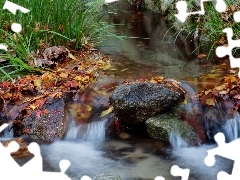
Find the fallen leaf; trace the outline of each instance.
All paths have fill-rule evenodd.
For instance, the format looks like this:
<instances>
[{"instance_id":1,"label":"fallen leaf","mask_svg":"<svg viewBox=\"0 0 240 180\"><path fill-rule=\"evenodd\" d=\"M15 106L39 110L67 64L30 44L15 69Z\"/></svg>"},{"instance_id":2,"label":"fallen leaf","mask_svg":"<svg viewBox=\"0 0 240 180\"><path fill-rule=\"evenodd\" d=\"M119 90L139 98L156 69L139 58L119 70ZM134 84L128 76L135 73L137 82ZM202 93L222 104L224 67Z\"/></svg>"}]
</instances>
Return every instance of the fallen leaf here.
<instances>
[{"instance_id":1,"label":"fallen leaf","mask_svg":"<svg viewBox=\"0 0 240 180\"><path fill-rule=\"evenodd\" d=\"M49 110L48 109L44 109L43 111L42 109L42 113L47 114L49 114Z\"/></svg>"},{"instance_id":2,"label":"fallen leaf","mask_svg":"<svg viewBox=\"0 0 240 180\"><path fill-rule=\"evenodd\" d=\"M207 95L211 92L213 91L210 89L206 91L205 90L205 95Z\"/></svg>"},{"instance_id":3,"label":"fallen leaf","mask_svg":"<svg viewBox=\"0 0 240 180\"><path fill-rule=\"evenodd\" d=\"M42 114L42 111L41 110L37 110L36 113L36 117L40 118Z\"/></svg>"},{"instance_id":4,"label":"fallen leaf","mask_svg":"<svg viewBox=\"0 0 240 180\"><path fill-rule=\"evenodd\" d=\"M199 54L198 57L200 59L205 58L207 56L204 54Z\"/></svg>"},{"instance_id":5,"label":"fallen leaf","mask_svg":"<svg viewBox=\"0 0 240 180\"><path fill-rule=\"evenodd\" d=\"M209 105L215 106L215 102L217 101L213 98L210 98L206 99L206 104Z\"/></svg>"},{"instance_id":6,"label":"fallen leaf","mask_svg":"<svg viewBox=\"0 0 240 180\"><path fill-rule=\"evenodd\" d=\"M224 84L220 86L216 86L215 89L219 91L220 91L226 88L225 84Z\"/></svg>"},{"instance_id":7,"label":"fallen leaf","mask_svg":"<svg viewBox=\"0 0 240 180\"><path fill-rule=\"evenodd\" d=\"M70 53L68 53L68 57L72 59L73 60L77 60L76 57L75 57Z\"/></svg>"},{"instance_id":8,"label":"fallen leaf","mask_svg":"<svg viewBox=\"0 0 240 180\"><path fill-rule=\"evenodd\" d=\"M39 89L41 89L41 80L39 79L34 79L33 83L34 81L34 86L35 86Z\"/></svg>"},{"instance_id":9,"label":"fallen leaf","mask_svg":"<svg viewBox=\"0 0 240 180\"><path fill-rule=\"evenodd\" d=\"M86 110L87 111L89 112L92 111L92 107L90 105L87 105L85 106Z\"/></svg>"},{"instance_id":10,"label":"fallen leaf","mask_svg":"<svg viewBox=\"0 0 240 180\"><path fill-rule=\"evenodd\" d=\"M106 110L105 110L101 113L100 117L102 117L112 112L114 108L115 107L111 106Z\"/></svg>"}]
</instances>

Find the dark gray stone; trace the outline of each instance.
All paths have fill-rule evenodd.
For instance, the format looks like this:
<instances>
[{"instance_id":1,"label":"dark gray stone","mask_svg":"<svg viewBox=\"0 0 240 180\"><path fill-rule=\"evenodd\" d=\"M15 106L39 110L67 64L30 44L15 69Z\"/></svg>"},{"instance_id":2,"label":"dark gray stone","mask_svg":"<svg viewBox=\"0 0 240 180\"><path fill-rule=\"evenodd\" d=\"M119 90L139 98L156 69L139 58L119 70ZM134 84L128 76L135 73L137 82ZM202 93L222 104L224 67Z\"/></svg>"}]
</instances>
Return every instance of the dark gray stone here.
<instances>
[{"instance_id":1,"label":"dark gray stone","mask_svg":"<svg viewBox=\"0 0 240 180\"><path fill-rule=\"evenodd\" d=\"M28 117L23 119L24 130L28 129L31 131L27 134L32 138L38 140L49 141L53 141L62 139L66 128L65 123L66 125L64 114L64 108L65 104L63 99L61 98L53 98L52 102L46 103L41 107L41 108L34 112ZM39 117L36 116L36 112L39 110L41 111L45 109L49 109L49 113L47 114L43 114Z\"/></svg>"},{"instance_id":2,"label":"dark gray stone","mask_svg":"<svg viewBox=\"0 0 240 180\"><path fill-rule=\"evenodd\" d=\"M132 124L145 121L152 116L164 111L170 107L177 104L184 99L184 93L180 90L176 88L172 87L171 88L163 85L158 85L153 83L147 82L142 83L124 84L119 85L115 90L110 97L110 104L113 105L115 113L122 122L128 124Z\"/></svg>"}]
</instances>

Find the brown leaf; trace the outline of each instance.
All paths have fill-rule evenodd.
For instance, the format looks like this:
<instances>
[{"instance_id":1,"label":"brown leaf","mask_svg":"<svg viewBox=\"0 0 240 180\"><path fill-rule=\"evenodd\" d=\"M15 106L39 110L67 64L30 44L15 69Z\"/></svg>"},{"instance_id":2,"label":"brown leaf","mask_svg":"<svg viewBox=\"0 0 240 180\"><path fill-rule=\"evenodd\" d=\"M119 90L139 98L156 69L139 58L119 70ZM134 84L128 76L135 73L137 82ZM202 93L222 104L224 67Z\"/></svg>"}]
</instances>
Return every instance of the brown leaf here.
<instances>
[{"instance_id":1,"label":"brown leaf","mask_svg":"<svg viewBox=\"0 0 240 180\"><path fill-rule=\"evenodd\" d=\"M198 57L200 59L205 58L207 56L204 54L199 54Z\"/></svg>"}]
</instances>

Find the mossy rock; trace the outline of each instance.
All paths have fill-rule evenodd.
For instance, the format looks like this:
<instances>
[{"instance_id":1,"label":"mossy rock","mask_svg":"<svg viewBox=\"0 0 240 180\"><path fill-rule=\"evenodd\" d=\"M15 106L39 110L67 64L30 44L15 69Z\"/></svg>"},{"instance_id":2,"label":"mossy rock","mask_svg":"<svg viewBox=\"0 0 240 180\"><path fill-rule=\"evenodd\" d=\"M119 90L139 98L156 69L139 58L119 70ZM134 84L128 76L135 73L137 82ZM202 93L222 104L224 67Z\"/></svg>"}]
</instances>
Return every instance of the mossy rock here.
<instances>
[{"instance_id":1,"label":"mossy rock","mask_svg":"<svg viewBox=\"0 0 240 180\"><path fill-rule=\"evenodd\" d=\"M155 138L167 141L169 141L169 136L170 132L171 132L177 135L183 139L188 145L197 145L199 141L199 138L197 134L193 129L193 128L186 123L186 122L179 120L177 116L170 116L166 114L160 114L158 115L150 118L144 123L147 125L147 129L149 136Z\"/></svg>"},{"instance_id":2,"label":"mossy rock","mask_svg":"<svg viewBox=\"0 0 240 180\"><path fill-rule=\"evenodd\" d=\"M101 174L94 177L93 180L123 180L120 178L121 177L117 175L112 173L108 173L110 174Z\"/></svg>"}]
</instances>

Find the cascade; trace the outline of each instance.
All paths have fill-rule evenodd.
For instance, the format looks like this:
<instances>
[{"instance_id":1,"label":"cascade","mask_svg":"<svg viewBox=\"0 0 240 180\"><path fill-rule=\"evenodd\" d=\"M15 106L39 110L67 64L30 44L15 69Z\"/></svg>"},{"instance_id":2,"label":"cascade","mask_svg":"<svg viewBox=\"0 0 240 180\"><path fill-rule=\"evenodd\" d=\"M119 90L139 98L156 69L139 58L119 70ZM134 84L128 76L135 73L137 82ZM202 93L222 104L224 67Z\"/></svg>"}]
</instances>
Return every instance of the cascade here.
<instances>
[{"instance_id":1,"label":"cascade","mask_svg":"<svg viewBox=\"0 0 240 180\"><path fill-rule=\"evenodd\" d=\"M223 132L225 135L225 139L226 137L227 142L229 142L236 139L240 137L240 116L238 113L235 117L227 120L226 121L223 125Z\"/></svg>"},{"instance_id":2,"label":"cascade","mask_svg":"<svg viewBox=\"0 0 240 180\"><path fill-rule=\"evenodd\" d=\"M106 119L104 120L96 121L88 123L77 125L76 124L74 120L70 120L69 124L68 125L68 129L67 134L66 134L64 139L67 140L79 140L90 141L103 141L105 138L105 129L107 120Z\"/></svg>"},{"instance_id":3,"label":"cascade","mask_svg":"<svg viewBox=\"0 0 240 180\"><path fill-rule=\"evenodd\" d=\"M170 132L169 135L169 141L172 147L174 148L183 147L187 147L188 145L180 136L172 132Z\"/></svg>"},{"instance_id":4,"label":"cascade","mask_svg":"<svg viewBox=\"0 0 240 180\"><path fill-rule=\"evenodd\" d=\"M107 120L105 119L106 120L96 121L89 123L81 124L79 127L79 129L77 137L78 137L83 140L90 141L103 141L105 138L105 127Z\"/></svg>"}]
</instances>

